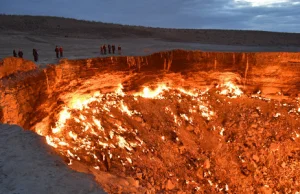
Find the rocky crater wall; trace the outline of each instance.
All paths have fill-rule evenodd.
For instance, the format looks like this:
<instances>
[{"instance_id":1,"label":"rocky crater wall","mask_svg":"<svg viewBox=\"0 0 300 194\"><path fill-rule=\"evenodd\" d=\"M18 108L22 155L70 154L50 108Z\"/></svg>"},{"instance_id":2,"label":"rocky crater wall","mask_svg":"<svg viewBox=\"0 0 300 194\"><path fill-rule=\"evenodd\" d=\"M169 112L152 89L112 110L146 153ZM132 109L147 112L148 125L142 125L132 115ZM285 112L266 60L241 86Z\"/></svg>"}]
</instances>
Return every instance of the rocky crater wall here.
<instances>
[{"instance_id":1,"label":"rocky crater wall","mask_svg":"<svg viewBox=\"0 0 300 194\"><path fill-rule=\"evenodd\" d=\"M12 58L6 58L2 61L0 61L0 78L6 77L13 74L20 72L25 72L33 70L37 68L35 64L33 62L21 59L22 58L16 58L10 57Z\"/></svg>"},{"instance_id":2,"label":"rocky crater wall","mask_svg":"<svg viewBox=\"0 0 300 194\"><path fill-rule=\"evenodd\" d=\"M177 73L193 75L193 73L202 72L213 75L217 72L229 72L233 73L238 77L237 81L247 95L254 92L261 91L263 95L275 95L280 94L286 97L291 96L297 96L300 92L300 53L229 53L175 50L172 51L156 53L148 56L138 57L128 57L124 56L73 60L62 59L58 65L50 65L45 69L38 69L32 62L14 58L6 58L0 65L0 76L1 80L0 97L0 116L3 123L17 124L27 129L29 129L44 118L51 112L65 103L59 96L63 93L71 93L77 90L75 89L82 86L83 82L93 77L100 78L102 74L108 74L112 72L122 72L126 74L136 73L136 76L143 73L155 74L159 73L163 75L170 73Z\"/></svg>"}]
</instances>

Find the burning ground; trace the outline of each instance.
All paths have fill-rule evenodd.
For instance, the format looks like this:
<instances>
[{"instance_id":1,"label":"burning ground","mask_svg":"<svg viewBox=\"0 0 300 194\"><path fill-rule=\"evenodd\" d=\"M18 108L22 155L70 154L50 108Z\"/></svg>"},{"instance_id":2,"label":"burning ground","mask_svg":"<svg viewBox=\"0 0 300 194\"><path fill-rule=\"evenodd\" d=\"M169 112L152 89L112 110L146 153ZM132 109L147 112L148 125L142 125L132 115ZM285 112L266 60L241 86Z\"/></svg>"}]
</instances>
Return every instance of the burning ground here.
<instances>
[{"instance_id":1,"label":"burning ground","mask_svg":"<svg viewBox=\"0 0 300 194\"><path fill-rule=\"evenodd\" d=\"M64 61L62 66L51 67L41 72L47 76L47 83L38 95L43 96L43 90L48 92L48 99L36 104L36 111L23 114L19 111L17 117L12 117L14 110L4 108L2 112L3 118L11 119L25 118L29 114L36 118L22 125L45 137L46 141L57 154L61 156L69 167L77 171L93 174L97 182L109 193L277 193L295 193L300 191L299 180L299 149L300 125L299 121L300 107L298 88L291 83L297 82L298 77L290 77L298 71L295 57L279 59L291 65L280 68L280 61L264 65L261 60L271 59L267 53L264 57L239 54L232 59L237 66L229 70L219 58L226 61L226 54L221 56L204 53L205 57L196 63L195 58L199 59L199 54L188 53L187 62L183 63L185 52L161 54L162 61L156 61L154 64L161 65L162 69L143 71L143 64L150 68L151 58L127 58L126 70L114 70L123 65L116 59L109 59L113 65L106 68L96 65L97 61L88 60L85 65L78 62L72 66L69 62ZM23 75L22 80L2 79L2 84L10 89L10 95L19 82L33 77L37 78L41 75L35 71ZM179 70L178 61L182 64L188 64L184 69ZM284 71L284 75L278 76L278 69ZM78 74L73 77L74 69L78 69ZM82 71L81 67L88 68L89 71ZM20 110L25 110L24 107L15 106ZM271 58L278 60L278 54ZM195 64L199 64L200 68L196 68ZM51 68L56 70L51 74ZM28 81L27 88L32 83ZM285 61L292 60L291 64Z\"/></svg>"},{"instance_id":2,"label":"burning ground","mask_svg":"<svg viewBox=\"0 0 300 194\"><path fill-rule=\"evenodd\" d=\"M84 165L97 176L100 183L110 194L118 191L143 193L147 191L172 193L177 192L222 192L226 193L253 192L269 192L273 191L284 192L299 191L299 186L297 180L299 176L299 128L300 124L298 120L300 110L297 99L292 102L280 102L260 97L259 93L248 97L236 86L230 82L203 91L195 89L188 90L160 85L153 90L146 87L139 93L128 94L123 92L121 86L111 93L96 93L89 99L76 98L59 112L56 123L46 137L48 144L54 147L57 152L65 158L66 163L76 169L78 165ZM119 180L108 182L103 180L103 171L112 175ZM129 186L120 184L122 178L129 182Z\"/></svg>"}]
</instances>

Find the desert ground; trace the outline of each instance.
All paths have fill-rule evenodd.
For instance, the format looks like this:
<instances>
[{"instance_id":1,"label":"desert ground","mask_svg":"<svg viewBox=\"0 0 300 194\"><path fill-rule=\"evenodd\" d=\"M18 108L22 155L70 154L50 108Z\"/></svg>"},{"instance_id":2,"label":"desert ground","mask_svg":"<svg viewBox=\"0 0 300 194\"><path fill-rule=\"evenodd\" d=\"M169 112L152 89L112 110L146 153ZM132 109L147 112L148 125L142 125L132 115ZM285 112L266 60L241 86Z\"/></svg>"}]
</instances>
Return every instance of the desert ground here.
<instances>
[{"instance_id":1,"label":"desert ground","mask_svg":"<svg viewBox=\"0 0 300 194\"><path fill-rule=\"evenodd\" d=\"M96 57L103 57L100 54L100 46L104 44L110 44L121 45L122 49L122 55L127 56L139 56L148 55L155 52L177 49L212 51L245 52L274 52L278 51L295 52L300 51L300 34L294 33L284 33L249 31L223 30L185 30L154 28L150 28L135 26L128 26L113 24L100 23L61 18L49 17L11 16L0 15L0 59L5 57L12 56L13 49L19 50L20 48L24 53L24 59L33 60L32 49L37 48L39 55L39 59L38 64L44 67L47 64L57 63L54 50L56 45L64 47L64 57L70 59L76 59Z\"/></svg>"},{"instance_id":2,"label":"desert ground","mask_svg":"<svg viewBox=\"0 0 300 194\"><path fill-rule=\"evenodd\" d=\"M17 125L8 125L0 124L1 131L0 140L1 144L0 151L1 155L0 166L0 194L27 193L61 193L59 194L68 193L89 193L93 194L104 193L100 187L92 181L92 178L82 174L70 171L63 163L60 158L55 155L45 144L43 139L30 131L25 131Z\"/></svg>"},{"instance_id":3,"label":"desert ground","mask_svg":"<svg viewBox=\"0 0 300 194\"><path fill-rule=\"evenodd\" d=\"M0 126L0 193L18 194L37 193L71 193L119 193L174 193L178 194L197 193L300 193L299 167L300 127L300 68L300 34L251 31L217 30L187 30L152 28L100 23L52 17L12 16L0 15L0 68L1 72L0 87L0 118L2 122ZM122 45L122 56L100 55L101 44ZM54 49L56 45L64 47L64 60L56 60ZM24 60L12 57L12 49L24 51ZM39 60L36 64L32 62L32 47L39 51Z\"/></svg>"},{"instance_id":4,"label":"desert ground","mask_svg":"<svg viewBox=\"0 0 300 194\"><path fill-rule=\"evenodd\" d=\"M153 38L132 38L104 39L66 38L62 37L29 35L25 33L2 33L0 38L1 42L0 54L0 58L12 56L12 50L16 49L17 53L20 48L24 53L24 59L33 60L32 52L32 48L37 48L39 55L39 61L36 63L42 66L49 64L54 64L59 62L56 58L54 50L56 45L64 47L64 58L71 59L78 59L113 56L115 55L100 55L100 45L106 44L106 45L110 44L121 45L122 49L122 56L142 56L151 54L157 52L176 49L212 51L243 52L251 52L260 51L271 52L280 51L295 52L300 51L300 47L292 46L251 46L231 45L207 44L195 43L175 42L165 41Z\"/></svg>"}]
</instances>

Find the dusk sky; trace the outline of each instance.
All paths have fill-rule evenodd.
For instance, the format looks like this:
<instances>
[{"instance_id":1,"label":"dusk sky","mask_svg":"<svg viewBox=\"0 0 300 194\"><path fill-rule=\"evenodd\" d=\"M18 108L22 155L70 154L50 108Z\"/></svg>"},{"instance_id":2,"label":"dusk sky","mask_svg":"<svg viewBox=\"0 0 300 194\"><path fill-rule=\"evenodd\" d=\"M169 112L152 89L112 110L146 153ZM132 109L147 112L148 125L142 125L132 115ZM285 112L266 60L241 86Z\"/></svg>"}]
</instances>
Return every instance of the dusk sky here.
<instances>
[{"instance_id":1,"label":"dusk sky","mask_svg":"<svg viewBox=\"0 0 300 194\"><path fill-rule=\"evenodd\" d=\"M295 32L300 33L300 0L0 0L0 13L7 14L38 15L60 16L79 19L107 22L157 27L211 29L231 29L254 30L289 32Z\"/></svg>"}]
</instances>

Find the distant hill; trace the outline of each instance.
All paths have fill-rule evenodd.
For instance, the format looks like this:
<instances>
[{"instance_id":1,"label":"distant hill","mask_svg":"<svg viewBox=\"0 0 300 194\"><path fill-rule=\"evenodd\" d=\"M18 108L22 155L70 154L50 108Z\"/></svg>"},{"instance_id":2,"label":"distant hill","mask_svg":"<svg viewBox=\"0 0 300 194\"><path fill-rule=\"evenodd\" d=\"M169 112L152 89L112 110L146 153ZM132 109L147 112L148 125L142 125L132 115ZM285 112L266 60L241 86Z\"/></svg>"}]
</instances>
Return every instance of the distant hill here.
<instances>
[{"instance_id":1,"label":"distant hill","mask_svg":"<svg viewBox=\"0 0 300 194\"><path fill-rule=\"evenodd\" d=\"M84 38L96 39L99 38L154 38L168 41L201 43L206 44L240 45L244 45L281 46L300 46L300 33L282 33L276 32L256 31L234 30L193 29L179 29L157 28L138 26L134 26L106 23L80 20L57 17L41 16L28 16L6 15L0 15L0 33L4 32L8 33L13 31L29 33L33 35L46 36L44 35L53 36Z\"/></svg>"}]
</instances>

